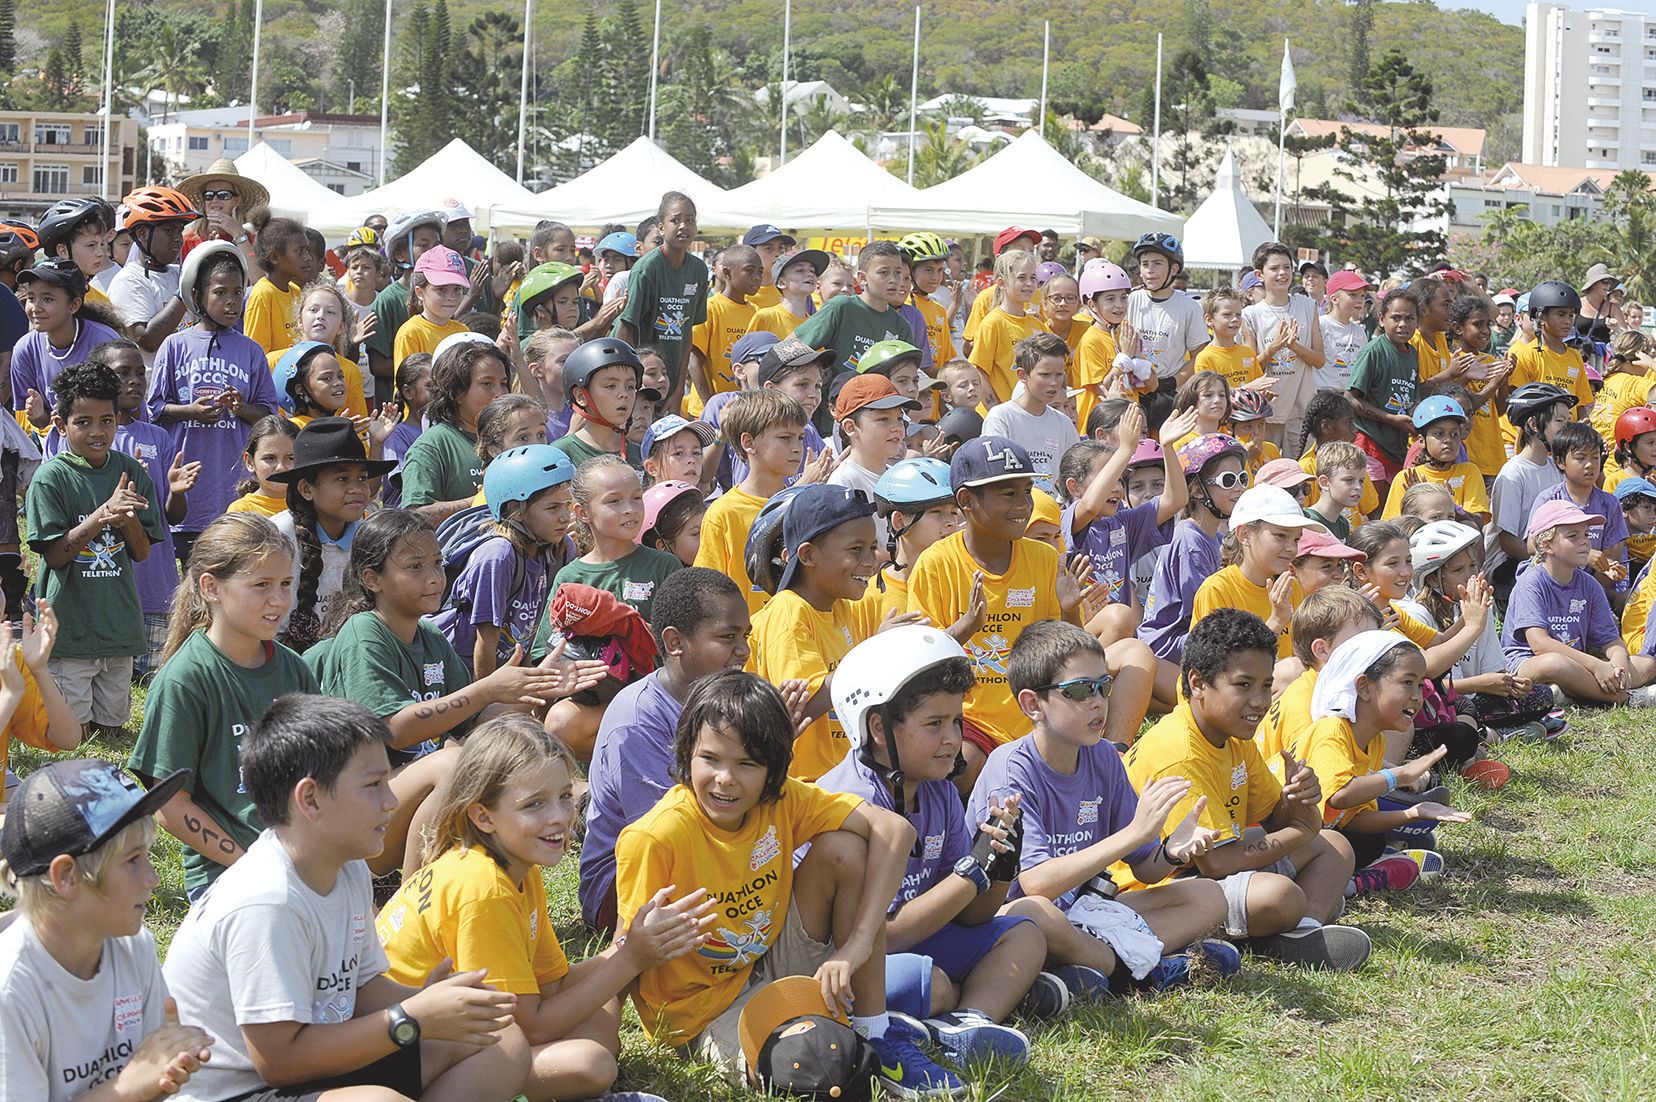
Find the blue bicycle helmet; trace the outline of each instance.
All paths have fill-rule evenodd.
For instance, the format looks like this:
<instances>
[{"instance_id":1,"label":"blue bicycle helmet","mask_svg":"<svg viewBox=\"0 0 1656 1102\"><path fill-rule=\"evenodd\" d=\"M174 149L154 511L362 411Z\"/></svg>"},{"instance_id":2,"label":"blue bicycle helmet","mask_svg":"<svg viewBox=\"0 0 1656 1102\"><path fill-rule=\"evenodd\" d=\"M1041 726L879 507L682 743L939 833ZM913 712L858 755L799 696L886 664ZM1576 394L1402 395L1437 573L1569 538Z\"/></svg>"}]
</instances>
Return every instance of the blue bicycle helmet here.
<instances>
[{"instance_id":1,"label":"blue bicycle helmet","mask_svg":"<svg viewBox=\"0 0 1656 1102\"><path fill-rule=\"evenodd\" d=\"M291 415L298 411L291 387L303 363L320 351L335 353L334 346L318 341L303 341L289 348L278 361L273 374L273 378L280 408Z\"/></svg>"},{"instance_id":2,"label":"blue bicycle helmet","mask_svg":"<svg viewBox=\"0 0 1656 1102\"><path fill-rule=\"evenodd\" d=\"M485 470L483 488L489 511L494 520L501 520L504 506L511 502L526 502L543 490L570 482L575 476L575 465L564 452L547 444L531 444L510 449L497 456Z\"/></svg>"},{"instance_id":3,"label":"blue bicycle helmet","mask_svg":"<svg viewBox=\"0 0 1656 1102\"><path fill-rule=\"evenodd\" d=\"M607 235L596 244L593 251L594 256L607 252L612 252L630 259L638 258L638 241L635 235L624 231L617 231Z\"/></svg>"},{"instance_id":4,"label":"blue bicycle helmet","mask_svg":"<svg viewBox=\"0 0 1656 1102\"><path fill-rule=\"evenodd\" d=\"M1466 422L1468 418L1462 406L1452 398L1442 395L1435 395L1422 400L1415 408L1412 415L1413 424L1417 431L1438 420L1451 418Z\"/></svg>"},{"instance_id":5,"label":"blue bicycle helmet","mask_svg":"<svg viewBox=\"0 0 1656 1102\"><path fill-rule=\"evenodd\" d=\"M953 501L949 465L939 459L921 457L902 460L885 471L878 480L873 491L874 500L888 511L892 508L906 510Z\"/></svg>"},{"instance_id":6,"label":"blue bicycle helmet","mask_svg":"<svg viewBox=\"0 0 1656 1102\"><path fill-rule=\"evenodd\" d=\"M1135 258L1145 252L1153 252L1162 254L1182 268L1184 264L1184 256L1181 244L1177 237L1166 233L1156 232L1142 235L1137 239L1131 251Z\"/></svg>"},{"instance_id":7,"label":"blue bicycle helmet","mask_svg":"<svg viewBox=\"0 0 1656 1102\"><path fill-rule=\"evenodd\" d=\"M764 592L775 595L783 569L782 550L785 517L789 502L805 488L802 484L786 487L770 498L761 509L750 529L744 551L744 560L750 580Z\"/></svg>"}]
</instances>

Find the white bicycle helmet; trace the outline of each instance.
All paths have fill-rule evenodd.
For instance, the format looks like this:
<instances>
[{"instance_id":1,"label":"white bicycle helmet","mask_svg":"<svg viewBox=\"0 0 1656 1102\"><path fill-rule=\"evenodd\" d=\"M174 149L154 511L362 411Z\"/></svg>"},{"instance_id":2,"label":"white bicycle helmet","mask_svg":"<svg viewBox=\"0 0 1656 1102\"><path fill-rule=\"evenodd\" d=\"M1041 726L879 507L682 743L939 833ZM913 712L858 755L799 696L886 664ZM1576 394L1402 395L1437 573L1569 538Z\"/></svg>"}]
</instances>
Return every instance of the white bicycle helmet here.
<instances>
[{"instance_id":1,"label":"white bicycle helmet","mask_svg":"<svg viewBox=\"0 0 1656 1102\"><path fill-rule=\"evenodd\" d=\"M1417 576L1436 570L1461 551L1479 542L1482 536L1476 529L1455 521L1443 520L1429 523L1418 530L1410 539L1411 562Z\"/></svg>"},{"instance_id":2,"label":"white bicycle helmet","mask_svg":"<svg viewBox=\"0 0 1656 1102\"><path fill-rule=\"evenodd\" d=\"M831 685L831 696L835 713L848 737L857 746L866 745L868 737L868 715L894 698L915 677L934 666L952 659L967 659L966 651L946 631L927 625L904 625L877 634L855 646L837 666Z\"/></svg>"}]
</instances>

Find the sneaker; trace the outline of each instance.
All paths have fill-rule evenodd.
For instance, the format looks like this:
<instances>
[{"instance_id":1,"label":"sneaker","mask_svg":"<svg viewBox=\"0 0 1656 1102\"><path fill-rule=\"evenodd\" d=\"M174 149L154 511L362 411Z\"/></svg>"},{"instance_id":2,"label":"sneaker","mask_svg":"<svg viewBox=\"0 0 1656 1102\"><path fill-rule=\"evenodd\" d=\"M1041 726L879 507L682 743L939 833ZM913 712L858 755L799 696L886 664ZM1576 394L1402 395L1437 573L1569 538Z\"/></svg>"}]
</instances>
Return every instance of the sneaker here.
<instances>
[{"instance_id":1,"label":"sneaker","mask_svg":"<svg viewBox=\"0 0 1656 1102\"><path fill-rule=\"evenodd\" d=\"M994 1059L1022 1065L1027 1059L1031 1042L1025 1034L1012 1027L997 1023L977 1011L963 1010L940 1015L923 1022L931 1039L945 1055L958 1063L970 1063Z\"/></svg>"},{"instance_id":2,"label":"sneaker","mask_svg":"<svg viewBox=\"0 0 1656 1102\"><path fill-rule=\"evenodd\" d=\"M1648 685L1628 691L1627 706L1635 708L1641 708L1656 707L1656 685Z\"/></svg>"},{"instance_id":3,"label":"sneaker","mask_svg":"<svg viewBox=\"0 0 1656 1102\"><path fill-rule=\"evenodd\" d=\"M1444 871L1445 863L1442 855L1431 849L1406 849L1401 854L1419 866L1419 880L1423 883L1428 882L1438 877Z\"/></svg>"},{"instance_id":4,"label":"sneaker","mask_svg":"<svg viewBox=\"0 0 1656 1102\"><path fill-rule=\"evenodd\" d=\"M1196 966L1210 971L1222 980L1240 972L1242 964L1241 954L1237 947L1227 941L1215 938L1205 938L1185 950Z\"/></svg>"},{"instance_id":5,"label":"sneaker","mask_svg":"<svg viewBox=\"0 0 1656 1102\"><path fill-rule=\"evenodd\" d=\"M1354 970L1366 962L1372 950L1372 942L1366 933L1355 927L1339 925L1325 925L1313 928L1305 928L1253 940L1252 947L1263 955L1289 963L1336 971Z\"/></svg>"},{"instance_id":6,"label":"sneaker","mask_svg":"<svg viewBox=\"0 0 1656 1102\"><path fill-rule=\"evenodd\" d=\"M1540 723L1546 733L1545 737L1549 739L1555 738L1564 733L1568 727L1568 720L1562 708L1557 708L1541 718Z\"/></svg>"},{"instance_id":7,"label":"sneaker","mask_svg":"<svg viewBox=\"0 0 1656 1102\"><path fill-rule=\"evenodd\" d=\"M1042 971L1016 1008L1018 1014L1035 1019L1045 1019L1057 1017L1067 1010L1070 1003L1072 989L1063 977L1052 972Z\"/></svg>"},{"instance_id":8,"label":"sneaker","mask_svg":"<svg viewBox=\"0 0 1656 1102\"><path fill-rule=\"evenodd\" d=\"M1108 976L1100 970L1089 966L1071 964L1058 967L1053 974L1058 977L1073 998L1094 1001L1103 1001L1111 998L1114 993L1110 986Z\"/></svg>"},{"instance_id":9,"label":"sneaker","mask_svg":"<svg viewBox=\"0 0 1656 1102\"><path fill-rule=\"evenodd\" d=\"M1345 894L1349 897L1383 891L1404 890L1413 886L1420 877L1422 867L1411 859L1402 855L1383 858L1354 872L1347 886Z\"/></svg>"},{"instance_id":10,"label":"sneaker","mask_svg":"<svg viewBox=\"0 0 1656 1102\"><path fill-rule=\"evenodd\" d=\"M888 1028L884 1035L878 1038L865 1038L878 1060L878 1077L883 1091L898 1098L909 1100L963 1098L967 1092L966 1084L951 1072L934 1062L917 1047L909 1029Z\"/></svg>"},{"instance_id":11,"label":"sneaker","mask_svg":"<svg viewBox=\"0 0 1656 1102\"><path fill-rule=\"evenodd\" d=\"M1404 806L1410 806L1424 802L1448 803L1451 797L1448 788L1440 784L1434 784L1419 792L1415 792L1400 788L1381 797L1381 800Z\"/></svg>"},{"instance_id":12,"label":"sneaker","mask_svg":"<svg viewBox=\"0 0 1656 1102\"><path fill-rule=\"evenodd\" d=\"M1549 737L1548 729L1540 722L1531 722L1521 725L1494 729L1498 741L1516 740L1527 741L1539 741Z\"/></svg>"},{"instance_id":13,"label":"sneaker","mask_svg":"<svg viewBox=\"0 0 1656 1102\"><path fill-rule=\"evenodd\" d=\"M1188 984L1190 980L1191 970L1191 959L1185 952L1163 957L1143 979L1135 981L1134 985L1138 990L1150 992L1161 992Z\"/></svg>"}]
</instances>

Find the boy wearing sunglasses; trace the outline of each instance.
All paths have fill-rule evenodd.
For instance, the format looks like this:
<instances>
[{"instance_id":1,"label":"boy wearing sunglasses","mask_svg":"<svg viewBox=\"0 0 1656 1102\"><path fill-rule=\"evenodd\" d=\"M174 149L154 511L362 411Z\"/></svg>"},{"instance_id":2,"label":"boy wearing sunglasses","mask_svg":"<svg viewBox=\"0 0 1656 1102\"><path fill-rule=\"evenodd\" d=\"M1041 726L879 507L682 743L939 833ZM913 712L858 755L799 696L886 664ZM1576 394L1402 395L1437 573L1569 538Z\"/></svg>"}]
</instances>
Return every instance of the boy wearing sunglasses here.
<instances>
[{"instance_id":1,"label":"boy wearing sunglasses","mask_svg":"<svg viewBox=\"0 0 1656 1102\"><path fill-rule=\"evenodd\" d=\"M1161 990L1189 981L1192 955L1201 956L1222 976L1240 968L1240 954L1227 943L1202 938L1225 919L1225 896L1217 883L1197 878L1169 879L1222 837L1202 821L1203 805L1186 806L1181 818L1170 817L1192 787L1184 778L1165 777L1136 795L1115 746L1104 740L1112 681L1103 646L1084 629L1060 622L1044 622L1025 629L1009 656L1009 681L1019 709L1033 726L1030 736L1000 747L991 754L973 790L966 815L968 825L1013 800L1021 808L1023 831L1016 878L1004 914L1033 918L1047 936L1047 966L1073 989L1097 998L1132 990ZM1157 886L1121 893L1111 875L1115 869L1128 884Z\"/></svg>"}]
</instances>

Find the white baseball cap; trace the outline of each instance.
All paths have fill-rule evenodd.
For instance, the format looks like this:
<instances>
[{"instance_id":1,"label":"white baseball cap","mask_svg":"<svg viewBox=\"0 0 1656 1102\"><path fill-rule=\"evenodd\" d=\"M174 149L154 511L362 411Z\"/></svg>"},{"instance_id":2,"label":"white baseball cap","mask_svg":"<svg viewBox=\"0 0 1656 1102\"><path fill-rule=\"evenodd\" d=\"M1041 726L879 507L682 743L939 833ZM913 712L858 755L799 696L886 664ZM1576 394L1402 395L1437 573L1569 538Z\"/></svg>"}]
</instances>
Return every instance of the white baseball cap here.
<instances>
[{"instance_id":1,"label":"white baseball cap","mask_svg":"<svg viewBox=\"0 0 1656 1102\"><path fill-rule=\"evenodd\" d=\"M1250 487L1239 496L1230 518L1231 530L1250 523L1264 522L1287 528L1307 529L1327 533L1326 526L1305 515L1289 492L1279 486L1260 484Z\"/></svg>"}]
</instances>

